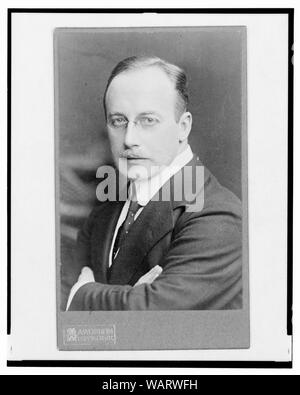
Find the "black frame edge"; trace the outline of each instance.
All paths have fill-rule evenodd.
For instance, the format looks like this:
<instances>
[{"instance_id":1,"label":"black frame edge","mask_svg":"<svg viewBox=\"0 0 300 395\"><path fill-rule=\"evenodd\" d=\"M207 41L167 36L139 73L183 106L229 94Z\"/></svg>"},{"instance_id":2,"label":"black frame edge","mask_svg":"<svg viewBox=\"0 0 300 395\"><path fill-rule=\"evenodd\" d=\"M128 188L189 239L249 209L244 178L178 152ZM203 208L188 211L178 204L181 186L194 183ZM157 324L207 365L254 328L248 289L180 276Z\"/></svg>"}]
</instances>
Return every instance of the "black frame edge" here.
<instances>
[{"instance_id":1,"label":"black frame edge","mask_svg":"<svg viewBox=\"0 0 300 395\"><path fill-rule=\"evenodd\" d=\"M11 335L11 14L12 13L8 12L7 17L7 82L7 335Z\"/></svg>"},{"instance_id":2,"label":"black frame edge","mask_svg":"<svg viewBox=\"0 0 300 395\"><path fill-rule=\"evenodd\" d=\"M21 13L25 12L32 13L121 13L119 12L126 13L178 13L178 12L186 14L191 13L202 13L200 14L211 13L236 14L240 13L245 14L276 14L289 13L295 9L291 8L124 8L56 8L8 8L8 12L13 13Z\"/></svg>"},{"instance_id":3,"label":"black frame edge","mask_svg":"<svg viewBox=\"0 0 300 395\"><path fill-rule=\"evenodd\" d=\"M146 12L151 13L199 13L203 14L210 13L237 14L288 14L288 134L288 181L287 192L288 196L287 219L287 335L292 336L293 330L292 320L293 312L293 196L293 144L294 80L294 73L292 61L294 38L294 8L194 8L134 8L130 9L116 8L13 8L7 8L7 134L7 335L11 335L11 25L11 14L16 13L118 13L141 13ZM7 360L7 367L182 367L187 368L191 367L208 368L284 368L291 369L293 365L292 361L283 362L271 361L115 361L101 361L39 360L11 361Z\"/></svg>"},{"instance_id":4,"label":"black frame edge","mask_svg":"<svg viewBox=\"0 0 300 395\"><path fill-rule=\"evenodd\" d=\"M167 361L123 360L118 361L114 360L99 361L79 360L28 360L24 361L7 361L7 366L10 367L134 367L141 368L148 367L179 368L234 368L275 368L288 369L292 368L292 362L262 361Z\"/></svg>"},{"instance_id":5,"label":"black frame edge","mask_svg":"<svg viewBox=\"0 0 300 395\"><path fill-rule=\"evenodd\" d=\"M292 318L293 316L293 128L294 98L294 67L292 61L293 57L294 33L294 9L291 9L288 15L288 46L289 44L288 53L288 155L287 178L288 182L287 189L287 260L287 335L292 336L293 330Z\"/></svg>"}]
</instances>

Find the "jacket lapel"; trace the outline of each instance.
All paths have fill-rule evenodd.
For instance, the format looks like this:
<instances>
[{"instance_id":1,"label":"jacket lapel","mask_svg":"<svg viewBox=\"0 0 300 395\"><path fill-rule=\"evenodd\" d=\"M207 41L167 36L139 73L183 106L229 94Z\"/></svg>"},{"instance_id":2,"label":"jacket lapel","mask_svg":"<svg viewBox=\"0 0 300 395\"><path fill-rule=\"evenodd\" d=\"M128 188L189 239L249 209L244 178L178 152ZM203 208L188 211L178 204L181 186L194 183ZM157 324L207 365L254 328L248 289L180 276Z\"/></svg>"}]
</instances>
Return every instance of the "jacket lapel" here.
<instances>
[{"instance_id":1,"label":"jacket lapel","mask_svg":"<svg viewBox=\"0 0 300 395\"><path fill-rule=\"evenodd\" d=\"M120 248L119 252L112 265L109 281L110 284L130 284L130 281L136 272L141 269L142 262L149 251L160 239L173 229L173 224L172 207L169 201L163 202L155 201L151 200L139 215L127 236L125 241Z\"/></svg>"}]
</instances>

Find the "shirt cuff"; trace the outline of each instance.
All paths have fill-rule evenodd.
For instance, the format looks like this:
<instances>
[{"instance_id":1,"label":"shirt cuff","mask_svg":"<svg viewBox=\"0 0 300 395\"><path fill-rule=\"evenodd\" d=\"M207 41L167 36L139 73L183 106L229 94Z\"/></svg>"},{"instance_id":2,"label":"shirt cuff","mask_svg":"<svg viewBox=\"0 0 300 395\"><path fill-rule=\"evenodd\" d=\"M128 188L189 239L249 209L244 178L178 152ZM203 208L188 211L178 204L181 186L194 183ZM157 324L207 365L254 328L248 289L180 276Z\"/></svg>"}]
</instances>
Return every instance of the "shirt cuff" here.
<instances>
[{"instance_id":1,"label":"shirt cuff","mask_svg":"<svg viewBox=\"0 0 300 395\"><path fill-rule=\"evenodd\" d=\"M90 268L86 267L84 267L79 277L77 282L75 283L71 289L68 299L66 309L67 312L75 295L80 288L84 285L88 283L95 282L94 276L92 271Z\"/></svg>"}]
</instances>

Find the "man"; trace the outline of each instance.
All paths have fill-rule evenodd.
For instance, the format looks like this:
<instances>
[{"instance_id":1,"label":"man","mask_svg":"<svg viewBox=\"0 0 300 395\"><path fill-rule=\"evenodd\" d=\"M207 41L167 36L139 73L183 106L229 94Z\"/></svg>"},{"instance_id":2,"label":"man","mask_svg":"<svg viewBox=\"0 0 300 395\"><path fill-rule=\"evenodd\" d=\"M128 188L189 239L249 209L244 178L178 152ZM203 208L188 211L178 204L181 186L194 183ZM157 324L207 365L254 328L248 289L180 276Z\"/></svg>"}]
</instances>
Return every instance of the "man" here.
<instances>
[{"instance_id":1,"label":"man","mask_svg":"<svg viewBox=\"0 0 300 395\"><path fill-rule=\"evenodd\" d=\"M242 252L241 205L237 197L221 185L193 153L188 143L188 138L192 125L192 114L187 111L188 99L186 76L182 69L159 58L153 57L131 57L120 62L113 71L108 81L104 97L104 106L108 134L115 163L119 170L129 181L127 201L107 201L93 210L78 236L77 258L82 271L77 282L70 292L67 310L173 310L236 309L242 307ZM167 199L162 199L166 185L168 190ZM186 175L189 168L193 170L191 179ZM203 177L195 169L204 169ZM197 188L193 196L191 184ZM185 192L178 198L181 190Z\"/></svg>"}]
</instances>

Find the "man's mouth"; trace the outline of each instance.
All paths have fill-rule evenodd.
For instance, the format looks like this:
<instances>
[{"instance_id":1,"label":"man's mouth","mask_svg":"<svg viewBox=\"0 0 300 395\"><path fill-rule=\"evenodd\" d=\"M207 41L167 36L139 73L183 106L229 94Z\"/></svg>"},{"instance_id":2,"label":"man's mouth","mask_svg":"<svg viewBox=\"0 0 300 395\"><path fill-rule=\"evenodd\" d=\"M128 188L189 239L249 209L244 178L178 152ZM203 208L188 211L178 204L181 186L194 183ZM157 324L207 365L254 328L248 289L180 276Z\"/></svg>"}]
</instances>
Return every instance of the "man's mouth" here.
<instances>
[{"instance_id":1,"label":"man's mouth","mask_svg":"<svg viewBox=\"0 0 300 395\"><path fill-rule=\"evenodd\" d=\"M147 158L135 155L122 155L122 158L124 158L130 161L131 160L142 160L147 159Z\"/></svg>"}]
</instances>

